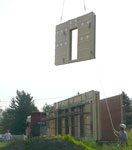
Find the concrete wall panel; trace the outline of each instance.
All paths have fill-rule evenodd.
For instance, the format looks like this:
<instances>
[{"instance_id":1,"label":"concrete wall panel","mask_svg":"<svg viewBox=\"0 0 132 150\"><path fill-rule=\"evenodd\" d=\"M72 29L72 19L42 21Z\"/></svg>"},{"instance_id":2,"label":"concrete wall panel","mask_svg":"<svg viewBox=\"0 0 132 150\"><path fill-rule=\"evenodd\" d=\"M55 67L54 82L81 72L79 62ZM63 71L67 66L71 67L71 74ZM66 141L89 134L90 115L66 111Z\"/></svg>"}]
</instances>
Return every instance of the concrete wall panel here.
<instances>
[{"instance_id":1,"label":"concrete wall panel","mask_svg":"<svg viewBox=\"0 0 132 150\"><path fill-rule=\"evenodd\" d=\"M55 65L61 65L70 63L75 62L92 59L96 58L95 57L95 15L92 11L91 13L85 15L68 21L64 23L60 24L56 26L56 33L55 52ZM70 59L71 51L71 44L72 40L71 31L75 29L78 29L78 37L77 51L78 55L76 60L72 60ZM87 57L82 57L83 54L83 56L85 55ZM85 51L82 50L85 49Z\"/></svg>"},{"instance_id":2,"label":"concrete wall panel","mask_svg":"<svg viewBox=\"0 0 132 150\"><path fill-rule=\"evenodd\" d=\"M120 95L112 97L111 97L100 101L100 107L101 111L100 109L101 115L101 130L102 140L115 140L116 138L116 137L113 133L112 125L111 124L110 119L107 108L105 100L106 101L107 101L110 111L112 120L113 122L114 128L117 130L119 130L119 124L122 123L123 119L122 114L123 116L122 111L122 96Z\"/></svg>"}]
</instances>

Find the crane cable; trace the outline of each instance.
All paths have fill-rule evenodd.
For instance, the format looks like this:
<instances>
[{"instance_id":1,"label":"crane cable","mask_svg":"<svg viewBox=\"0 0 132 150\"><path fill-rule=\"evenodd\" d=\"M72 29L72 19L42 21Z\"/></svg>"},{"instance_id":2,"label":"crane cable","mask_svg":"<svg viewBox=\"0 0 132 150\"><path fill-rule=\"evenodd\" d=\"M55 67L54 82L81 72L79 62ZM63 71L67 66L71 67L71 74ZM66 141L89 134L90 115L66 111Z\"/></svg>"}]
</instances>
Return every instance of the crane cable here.
<instances>
[{"instance_id":1,"label":"crane cable","mask_svg":"<svg viewBox=\"0 0 132 150\"><path fill-rule=\"evenodd\" d=\"M84 10L85 12L86 10L85 0L83 0Z\"/></svg>"},{"instance_id":2,"label":"crane cable","mask_svg":"<svg viewBox=\"0 0 132 150\"><path fill-rule=\"evenodd\" d=\"M114 130L114 126L111 113L110 110L107 100L107 98L104 99L104 100L106 104L106 106L108 113L111 125L113 130ZM97 61L95 62L97 73L99 76L98 75L100 83L104 97L106 97L105 93L101 79L97 65L97 62L96 64Z\"/></svg>"},{"instance_id":3,"label":"crane cable","mask_svg":"<svg viewBox=\"0 0 132 150\"><path fill-rule=\"evenodd\" d=\"M105 101L107 109L109 116L112 128L114 131L114 127L112 118L109 107L107 100L106 98Z\"/></svg>"},{"instance_id":4,"label":"crane cable","mask_svg":"<svg viewBox=\"0 0 132 150\"><path fill-rule=\"evenodd\" d=\"M63 14L65 2L65 0L63 0L63 3L61 12L60 23L61 23L63 18Z\"/></svg>"},{"instance_id":5,"label":"crane cable","mask_svg":"<svg viewBox=\"0 0 132 150\"><path fill-rule=\"evenodd\" d=\"M64 9L65 3L66 0L63 0L62 8L61 12L60 23L62 22ZM86 7L85 0L83 0L84 11L86 12Z\"/></svg>"}]
</instances>

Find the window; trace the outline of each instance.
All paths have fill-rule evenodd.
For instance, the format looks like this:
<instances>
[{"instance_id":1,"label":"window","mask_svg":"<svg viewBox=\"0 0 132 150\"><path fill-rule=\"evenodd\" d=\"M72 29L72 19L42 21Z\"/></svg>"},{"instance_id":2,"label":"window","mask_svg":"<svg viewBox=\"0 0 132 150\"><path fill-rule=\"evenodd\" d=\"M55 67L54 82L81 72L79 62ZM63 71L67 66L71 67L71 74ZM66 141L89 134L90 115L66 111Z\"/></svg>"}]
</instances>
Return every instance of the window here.
<instances>
[{"instance_id":1,"label":"window","mask_svg":"<svg viewBox=\"0 0 132 150\"><path fill-rule=\"evenodd\" d=\"M78 29L74 29L69 32L71 32L70 35L70 60L76 60L78 57L77 49L78 47L77 48L78 42Z\"/></svg>"}]
</instances>

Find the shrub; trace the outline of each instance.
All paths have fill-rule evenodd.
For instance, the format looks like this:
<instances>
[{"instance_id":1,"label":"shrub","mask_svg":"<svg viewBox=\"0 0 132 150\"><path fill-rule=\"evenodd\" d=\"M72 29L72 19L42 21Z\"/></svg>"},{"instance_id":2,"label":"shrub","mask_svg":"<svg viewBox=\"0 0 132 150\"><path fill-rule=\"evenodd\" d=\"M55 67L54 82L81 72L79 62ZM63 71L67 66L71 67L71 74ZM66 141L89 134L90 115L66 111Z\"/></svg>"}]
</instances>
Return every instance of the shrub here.
<instances>
[{"instance_id":1,"label":"shrub","mask_svg":"<svg viewBox=\"0 0 132 150\"><path fill-rule=\"evenodd\" d=\"M90 146L95 149L99 146L98 145L96 141L92 139L86 138L82 138L84 139L81 139L83 143L89 146Z\"/></svg>"},{"instance_id":2,"label":"shrub","mask_svg":"<svg viewBox=\"0 0 132 150\"><path fill-rule=\"evenodd\" d=\"M85 150L93 150L93 148L88 145L84 144L82 141L78 141L74 139L71 135L68 134L68 135L63 136L59 135L55 137L60 138L64 140L67 140L77 145L77 146L81 146L85 148Z\"/></svg>"}]
</instances>

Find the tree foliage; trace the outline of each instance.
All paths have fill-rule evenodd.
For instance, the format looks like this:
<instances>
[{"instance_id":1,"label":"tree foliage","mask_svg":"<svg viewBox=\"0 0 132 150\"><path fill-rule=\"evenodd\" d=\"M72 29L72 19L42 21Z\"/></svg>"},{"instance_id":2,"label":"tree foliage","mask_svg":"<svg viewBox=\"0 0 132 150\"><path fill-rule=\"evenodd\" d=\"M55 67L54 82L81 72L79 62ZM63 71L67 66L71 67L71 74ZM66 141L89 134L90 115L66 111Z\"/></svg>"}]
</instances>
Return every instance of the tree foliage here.
<instances>
[{"instance_id":1,"label":"tree foliage","mask_svg":"<svg viewBox=\"0 0 132 150\"><path fill-rule=\"evenodd\" d=\"M46 103L45 104L43 107L43 112L45 112L47 114L51 112L52 110L53 112L53 106Z\"/></svg>"},{"instance_id":2,"label":"tree foliage","mask_svg":"<svg viewBox=\"0 0 132 150\"><path fill-rule=\"evenodd\" d=\"M131 124L132 126L132 102L130 98L129 98L125 92L122 92L123 100L123 106L124 118L126 125L130 126Z\"/></svg>"},{"instance_id":3,"label":"tree foliage","mask_svg":"<svg viewBox=\"0 0 132 150\"><path fill-rule=\"evenodd\" d=\"M2 123L3 131L7 130L8 129L14 134L25 134L25 130L26 120L27 116L31 115L32 112L34 112L38 111L37 107L35 106L33 98L29 93L25 93L24 91L18 91L17 89L16 93L17 95L16 97L11 99L11 103L9 107L10 108L8 108L3 112L3 116Z\"/></svg>"}]
</instances>

